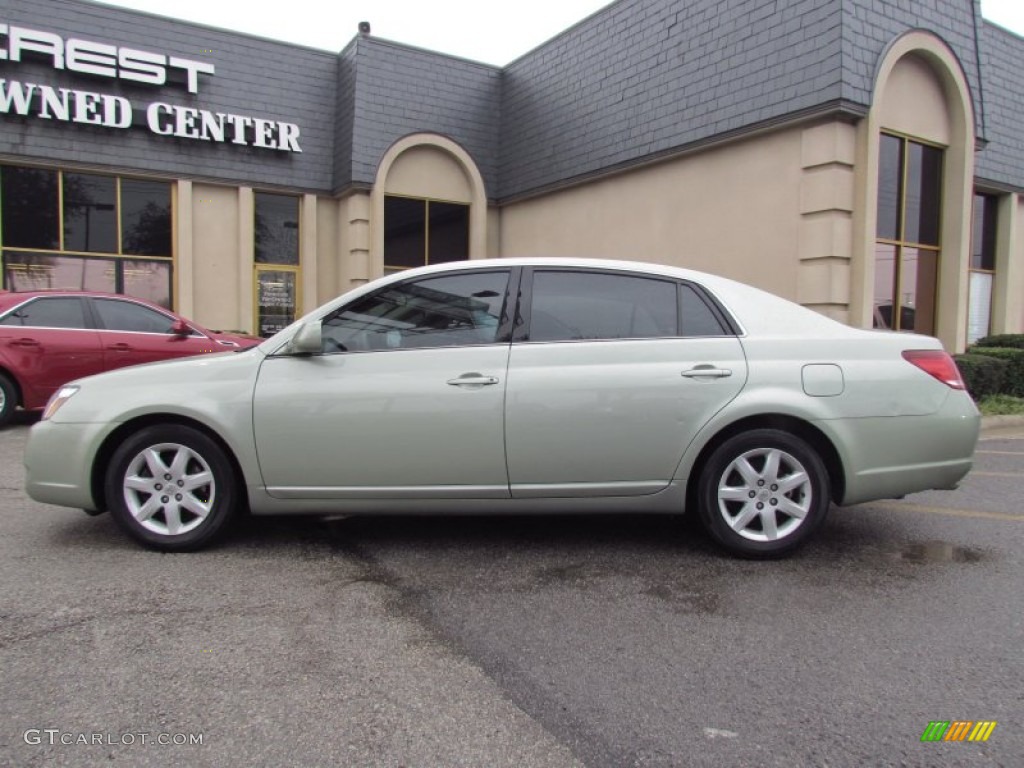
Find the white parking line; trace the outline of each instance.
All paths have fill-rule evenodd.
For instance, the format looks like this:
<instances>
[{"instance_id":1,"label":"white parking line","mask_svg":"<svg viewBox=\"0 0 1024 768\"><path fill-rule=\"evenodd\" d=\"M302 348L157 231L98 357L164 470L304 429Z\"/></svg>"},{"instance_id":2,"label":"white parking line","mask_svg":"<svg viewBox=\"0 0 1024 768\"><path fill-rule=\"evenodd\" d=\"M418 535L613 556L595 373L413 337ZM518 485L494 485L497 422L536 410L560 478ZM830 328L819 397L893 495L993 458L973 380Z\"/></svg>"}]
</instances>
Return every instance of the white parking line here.
<instances>
[{"instance_id":1,"label":"white parking line","mask_svg":"<svg viewBox=\"0 0 1024 768\"><path fill-rule=\"evenodd\" d=\"M981 450L980 450L975 451L976 454L996 455L1001 455L1024 456L1024 452L1010 451Z\"/></svg>"}]
</instances>

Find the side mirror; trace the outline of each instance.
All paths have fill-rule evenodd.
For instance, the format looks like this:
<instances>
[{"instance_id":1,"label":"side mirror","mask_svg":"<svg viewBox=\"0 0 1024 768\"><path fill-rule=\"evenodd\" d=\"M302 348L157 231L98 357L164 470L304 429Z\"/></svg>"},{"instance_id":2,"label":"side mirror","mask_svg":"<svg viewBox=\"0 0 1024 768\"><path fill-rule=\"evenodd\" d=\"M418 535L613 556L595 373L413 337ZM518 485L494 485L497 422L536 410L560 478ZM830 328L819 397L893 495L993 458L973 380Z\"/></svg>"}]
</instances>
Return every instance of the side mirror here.
<instances>
[{"instance_id":1,"label":"side mirror","mask_svg":"<svg viewBox=\"0 0 1024 768\"><path fill-rule=\"evenodd\" d=\"M287 349L290 354L319 354L322 350L322 334L321 321L317 320L302 324L290 341Z\"/></svg>"},{"instance_id":2,"label":"side mirror","mask_svg":"<svg viewBox=\"0 0 1024 768\"><path fill-rule=\"evenodd\" d=\"M178 336L189 336L192 332L191 327L184 321L179 319L174 321L169 332L173 335Z\"/></svg>"}]
</instances>

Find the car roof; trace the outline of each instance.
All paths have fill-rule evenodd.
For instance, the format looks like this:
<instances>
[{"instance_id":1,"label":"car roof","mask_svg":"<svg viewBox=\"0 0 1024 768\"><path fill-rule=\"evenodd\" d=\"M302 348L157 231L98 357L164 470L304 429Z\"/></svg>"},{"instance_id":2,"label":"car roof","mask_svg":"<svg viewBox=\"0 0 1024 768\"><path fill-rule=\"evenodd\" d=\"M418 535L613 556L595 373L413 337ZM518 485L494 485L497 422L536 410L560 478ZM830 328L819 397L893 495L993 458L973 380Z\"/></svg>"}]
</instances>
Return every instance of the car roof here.
<instances>
[{"instance_id":1,"label":"car roof","mask_svg":"<svg viewBox=\"0 0 1024 768\"><path fill-rule=\"evenodd\" d=\"M38 289L26 291L0 291L0 310L8 309L31 299L42 297L77 297L127 300L132 301L153 309L173 314L173 312L149 300L124 294L119 294L107 292L57 289Z\"/></svg>"},{"instance_id":2,"label":"car roof","mask_svg":"<svg viewBox=\"0 0 1024 768\"><path fill-rule=\"evenodd\" d=\"M389 277L398 280L440 274L450 271L504 267L519 267L597 269L628 272L694 282L708 290L732 316L744 332L756 328L759 335L804 336L812 329L817 335L838 336L857 335L860 331L792 301L748 284L710 273L686 268L640 261L571 257L511 257L453 262L417 268L395 273ZM373 280L367 287L382 283Z\"/></svg>"}]
</instances>

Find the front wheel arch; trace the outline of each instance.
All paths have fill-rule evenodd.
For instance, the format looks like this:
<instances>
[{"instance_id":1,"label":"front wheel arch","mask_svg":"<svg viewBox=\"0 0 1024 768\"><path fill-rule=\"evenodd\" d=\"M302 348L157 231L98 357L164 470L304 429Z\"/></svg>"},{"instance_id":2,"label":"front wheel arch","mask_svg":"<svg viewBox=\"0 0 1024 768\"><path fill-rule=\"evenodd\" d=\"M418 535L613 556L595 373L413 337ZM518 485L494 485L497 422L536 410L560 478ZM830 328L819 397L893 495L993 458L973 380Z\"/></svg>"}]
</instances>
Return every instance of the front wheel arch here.
<instances>
[{"instance_id":1,"label":"front wheel arch","mask_svg":"<svg viewBox=\"0 0 1024 768\"><path fill-rule=\"evenodd\" d=\"M218 444L232 466L232 471L238 480L237 487L239 511L246 514L249 508L247 484L239 462L235 453L216 431L199 421L175 414L150 414L124 423L107 436L96 453L90 475L90 489L98 511L103 512L109 509L105 494L105 481L107 468L116 449L129 436L147 427L159 425L177 425L189 427L200 432Z\"/></svg>"}]
</instances>

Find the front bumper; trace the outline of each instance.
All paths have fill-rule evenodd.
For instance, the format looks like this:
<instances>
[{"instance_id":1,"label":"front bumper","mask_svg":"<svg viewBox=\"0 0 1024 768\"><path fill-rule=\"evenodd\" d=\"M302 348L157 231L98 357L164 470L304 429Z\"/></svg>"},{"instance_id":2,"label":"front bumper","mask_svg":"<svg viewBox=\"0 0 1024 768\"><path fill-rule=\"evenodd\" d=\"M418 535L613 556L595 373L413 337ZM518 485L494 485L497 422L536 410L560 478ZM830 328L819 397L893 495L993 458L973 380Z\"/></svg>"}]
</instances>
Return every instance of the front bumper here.
<instances>
[{"instance_id":1,"label":"front bumper","mask_svg":"<svg viewBox=\"0 0 1024 768\"><path fill-rule=\"evenodd\" d=\"M26 474L26 492L35 501L93 511L101 511L92 492L91 474L96 453L104 438L117 425L94 423L59 423L52 421L41 421L31 428L24 455L24 463Z\"/></svg>"}]
</instances>

